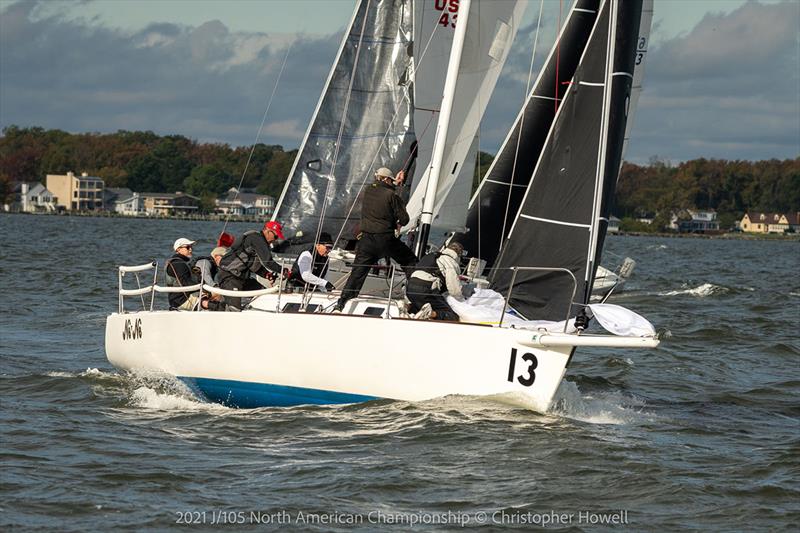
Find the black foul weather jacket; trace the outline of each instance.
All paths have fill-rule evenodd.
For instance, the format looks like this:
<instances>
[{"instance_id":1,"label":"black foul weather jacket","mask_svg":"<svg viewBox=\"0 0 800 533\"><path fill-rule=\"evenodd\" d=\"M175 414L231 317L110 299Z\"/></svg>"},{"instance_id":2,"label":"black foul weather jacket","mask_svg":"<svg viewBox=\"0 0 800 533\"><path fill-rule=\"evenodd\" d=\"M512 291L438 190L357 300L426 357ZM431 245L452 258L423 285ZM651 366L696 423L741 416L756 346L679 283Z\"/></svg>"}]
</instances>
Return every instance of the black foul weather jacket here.
<instances>
[{"instance_id":1,"label":"black foul weather jacket","mask_svg":"<svg viewBox=\"0 0 800 533\"><path fill-rule=\"evenodd\" d=\"M166 263L165 267L167 286L190 286L196 283L193 277L189 258L177 253L175 253ZM169 293L168 297L170 308L176 308L183 304L189 297L191 293L178 292L176 293Z\"/></svg>"},{"instance_id":2,"label":"black foul weather jacket","mask_svg":"<svg viewBox=\"0 0 800 533\"><path fill-rule=\"evenodd\" d=\"M220 270L236 277L246 279L249 271L263 277L270 271L277 273L281 273L281 267L273 258L269 244L261 231L248 231L236 240L222 259L219 266Z\"/></svg>"},{"instance_id":3,"label":"black foul weather jacket","mask_svg":"<svg viewBox=\"0 0 800 533\"><path fill-rule=\"evenodd\" d=\"M365 191L362 203L360 230L365 233L377 234L394 233L398 225L405 226L409 221L409 216L406 210L405 203L395 191L395 187L380 181L375 181Z\"/></svg>"}]
</instances>

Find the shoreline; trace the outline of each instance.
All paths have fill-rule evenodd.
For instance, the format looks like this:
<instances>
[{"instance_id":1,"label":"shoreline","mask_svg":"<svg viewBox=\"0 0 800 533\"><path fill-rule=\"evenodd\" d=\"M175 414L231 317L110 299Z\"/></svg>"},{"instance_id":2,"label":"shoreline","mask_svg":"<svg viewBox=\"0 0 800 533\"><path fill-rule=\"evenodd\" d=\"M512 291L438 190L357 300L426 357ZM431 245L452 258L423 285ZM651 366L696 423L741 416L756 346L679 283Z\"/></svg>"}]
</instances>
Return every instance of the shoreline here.
<instances>
[{"instance_id":1,"label":"shoreline","mask_svg":"<svg viewBox=\"0 0 800 533\"><path fill-rule=\"evenodd\" d=\"M703 234L698 233L646 232L620 232L608 232L606 236L681 238L708 239L779 241L800 242L800 233L792 234L760 234L739 232L735 233ZM0 213L8 215L53 216L68 216L102 218L137 219L148 220L179 220L202 221L226 221L226 215L187 215L181 216L169 215L129 215L112 212L72 212L68 211L56 212L34 212L0 211ZM263 217L250 216L246 217L240 216L227 218L228 222L260 223L264 221Z\"/></svg>"}]
</instances>

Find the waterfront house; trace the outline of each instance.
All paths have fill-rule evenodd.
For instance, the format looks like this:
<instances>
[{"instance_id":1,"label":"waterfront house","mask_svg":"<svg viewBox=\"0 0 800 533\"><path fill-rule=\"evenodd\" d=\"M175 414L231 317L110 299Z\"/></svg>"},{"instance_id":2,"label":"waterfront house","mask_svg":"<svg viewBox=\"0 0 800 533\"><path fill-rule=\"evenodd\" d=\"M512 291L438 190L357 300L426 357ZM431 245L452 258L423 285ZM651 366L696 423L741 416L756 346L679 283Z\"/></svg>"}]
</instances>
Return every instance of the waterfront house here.
<instances>
[{"instance_id":1,"label":"waterfront house","mask_svg":"<svg viewBox=\"0 0 800 533\"><path fill-rule=\"evenodd\" d=\"M611 215L608 221L608 225L607 232L612 233L618 233L620 229L619 227L621 220L615 216Z\"/></svg>"},{"instance_id":2,"label":"waterfront house","mask_svg":"<svg viewBox=\"0 0 800 533\"><path fill-rule=\"evenodd\" d=\"M698 210L688 209L678 213L674 213L671 218L669 228L684 233L702 233L719 231L719 223L717 219L717 213L713 210Z\"/></svg>"},{"instance_id":3,"label":"waterfront house","mask_svg":"<svg viewBox=\"0 0 800 533\"><path fill-rule=\"evenodd\" d=\"M144 212L148 215L164 216L193 214L197 212L199 208L199 198L179 191L175 193L139 193L142 199Z\"/></svg>"},{"instance_id":4,"label":"waterfront house","mask_svg":"<svg viewBox=\"0 0 800 533\"><path fill-rule=\"evenodd\" d=\"M266 218L271 216L275 207L275 201L274 197L267 195L260 195L246 189L238 190L234 187L230 188L224 197L216 200L216 212L227 215L236 216L250 216Z\"/></svg>"},{"instance_id":5,"label":"waterfront house","mask_svg":"<svg viewBox=\"0 0 800 533\"><path fill-rule=\"evenodd\" d=\"M775 233L800 232L800 212L785 214L787 213L759 212L746 212L739 224L742 231L752 233Z\"/></svg>"},{"instance_id":6,"label":"waterfront house","mask_svg":"<svg viewBox=\"0 0 800 533\"><path fill-rule=\"evenodd\" d=\"M70 211L103 210L103 200L105 184L101 178L90 176L84 171L79 177L70 171L65 175L47 174L46 179L46 187L57 198L57 206Z\"/></svg>"},{"instance_id":7,"label":"waterfront house","mask_svg":"<svg viewBox=\"0 0 800 533\"><path fill-rule=\"evenodd\" d=\"M20 211L27 212L52 212L57 209L56 205L57 199L45 186L40 183L32 183L20 182L15 188L15 203Z\"/></svg>"},{"instance_id":8,"label":"waterfront house","mask_svg":"<svg viewBox=\"0 0 800 533\"><path fill-rule=\"evenodd\" d=\"M130 215L135 216L144 213L144 204L140 193L134 192L127 188L106 188L104 198L105 208L109 211L111 211L125 215Z\"/></svg>"}]
</instances>

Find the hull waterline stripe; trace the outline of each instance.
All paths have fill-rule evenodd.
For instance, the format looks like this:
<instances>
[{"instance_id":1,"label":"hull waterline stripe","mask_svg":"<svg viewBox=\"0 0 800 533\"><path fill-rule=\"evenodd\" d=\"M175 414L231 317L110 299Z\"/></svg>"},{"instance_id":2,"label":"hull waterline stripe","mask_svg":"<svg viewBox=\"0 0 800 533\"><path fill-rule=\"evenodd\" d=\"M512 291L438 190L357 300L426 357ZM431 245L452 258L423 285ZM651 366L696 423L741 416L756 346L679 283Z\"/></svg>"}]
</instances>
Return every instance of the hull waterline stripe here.
<instances>
[{"instance_id":1,"label":"hull waterline stripe","mask_svg":"<svg viewBox=\"0 0 800 533\"><path fill-rule=\"evenodd\" d=\"M378 397L325 390L263 383L205 378L196 378L181 376L180 378L192 391L208 400L228 406L242 408L273 407L282 407L302 405L324 405L358 403L378 399Z\"/></svg>"}]
</instances>

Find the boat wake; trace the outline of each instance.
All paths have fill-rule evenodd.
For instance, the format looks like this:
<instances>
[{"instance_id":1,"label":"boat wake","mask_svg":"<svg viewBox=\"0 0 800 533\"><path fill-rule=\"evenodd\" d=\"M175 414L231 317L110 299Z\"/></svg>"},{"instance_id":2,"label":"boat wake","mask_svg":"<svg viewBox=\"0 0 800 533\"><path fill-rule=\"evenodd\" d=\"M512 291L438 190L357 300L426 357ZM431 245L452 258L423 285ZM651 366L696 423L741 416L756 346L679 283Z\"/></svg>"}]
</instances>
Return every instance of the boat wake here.
<instances>
[{"instance_id":1,"label":"boat wake","mask_svg":"<svg viewBox=\"0 0 800 533\"><path fill-rule=\"evenodd\" d=\"M205 402L194 396L188 388L183 392L170 392L146 386L141 386L132 391L129 397L129 405L140 408L164 411L176 411L181 412L190 411L215 412L227 412L232 409L221 404ZM176 379L176 385L181 385Z\"/></svg>"},{"instance_id":2,"label":"boat wake","mask_svg":"<svg viewBox=\"0 0 800 533\"><path fill-rule=\"evenodd\" d=\"M612 425L623 425L652 420L653 415L644 410L645 402L639 399L617 392L609 392L597 394L582 394L575 382L563 381L557 391L548 414L591 424Z\"/></svg>"}]
</instances>

